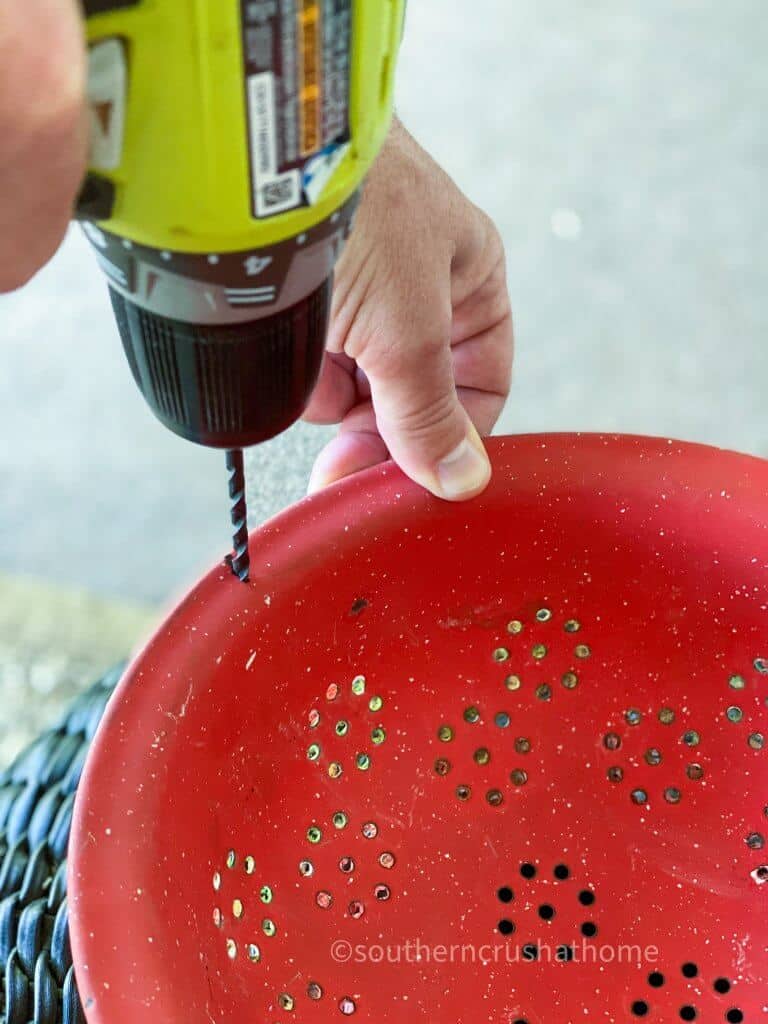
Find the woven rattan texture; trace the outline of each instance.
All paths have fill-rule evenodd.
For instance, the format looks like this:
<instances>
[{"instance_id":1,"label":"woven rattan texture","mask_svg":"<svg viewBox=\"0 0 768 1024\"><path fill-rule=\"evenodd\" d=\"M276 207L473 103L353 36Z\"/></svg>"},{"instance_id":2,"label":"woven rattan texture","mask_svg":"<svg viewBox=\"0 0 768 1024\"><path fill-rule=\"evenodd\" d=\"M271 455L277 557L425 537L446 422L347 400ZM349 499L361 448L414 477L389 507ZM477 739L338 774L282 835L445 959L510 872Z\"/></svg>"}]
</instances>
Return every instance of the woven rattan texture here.
<instances>
[{"instance_id":1,"label":"woven rattan texture","mask_svg":"<svg viewBox=\"0 0 768 1024\"><path fill-rule=\"evenodd\" d=\"M15 759L14 763L0 775L0 968L3 980L0 990L0 1024L79 1024L84 1021L72 967L66 894L67 870L67 849L75 795L89 746L110 695L120 677L121 666L110 671L78 699L57 726L43 734Z\"/></svg>"}]
</instances>

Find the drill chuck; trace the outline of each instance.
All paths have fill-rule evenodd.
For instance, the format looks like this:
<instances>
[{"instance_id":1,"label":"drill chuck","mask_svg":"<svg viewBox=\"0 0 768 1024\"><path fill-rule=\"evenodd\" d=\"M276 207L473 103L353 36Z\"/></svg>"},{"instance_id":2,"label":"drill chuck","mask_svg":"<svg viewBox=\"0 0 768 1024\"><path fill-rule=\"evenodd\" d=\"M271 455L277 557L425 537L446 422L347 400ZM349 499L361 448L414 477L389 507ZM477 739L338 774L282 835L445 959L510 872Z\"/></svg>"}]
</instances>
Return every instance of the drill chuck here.
<instances>
[{"instance_id":1,"label":"drill chuck","mask_svg":"<svg viewBox=\"0 0 768 1024\"><path fill-rule=\"evenodd\" d=\"M330 276L306 297L279 312L254 320L223 324L189 323L147 310L110 286L110 295L122 341L134 379L153 412L172 431L193 442L217 448L242 448L264 441L283 431L302 415L317 379L322 359L330 306L331 282Z\"/></svg>"}]
</instances>

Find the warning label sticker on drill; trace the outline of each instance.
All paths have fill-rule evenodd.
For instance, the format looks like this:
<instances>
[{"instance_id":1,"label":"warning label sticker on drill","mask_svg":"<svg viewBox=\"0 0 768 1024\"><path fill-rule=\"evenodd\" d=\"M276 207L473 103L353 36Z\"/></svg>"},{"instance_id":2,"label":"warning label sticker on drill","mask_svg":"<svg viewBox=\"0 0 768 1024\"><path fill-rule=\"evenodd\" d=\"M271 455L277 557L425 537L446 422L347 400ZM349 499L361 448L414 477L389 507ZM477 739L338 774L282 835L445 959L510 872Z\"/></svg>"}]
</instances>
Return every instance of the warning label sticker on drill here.
<instances>
[{"instance_id":1,"label":"warning label sticker on drill","mask_svg":"<svg viewBox=\"0 0 768 1024\"><path fill-rule=\"evenodd\" d=\"M262 218L318 202L324 187L350 147L349 97L352 0L241 0L253 215Z\"/></svg>"}]
</instances>

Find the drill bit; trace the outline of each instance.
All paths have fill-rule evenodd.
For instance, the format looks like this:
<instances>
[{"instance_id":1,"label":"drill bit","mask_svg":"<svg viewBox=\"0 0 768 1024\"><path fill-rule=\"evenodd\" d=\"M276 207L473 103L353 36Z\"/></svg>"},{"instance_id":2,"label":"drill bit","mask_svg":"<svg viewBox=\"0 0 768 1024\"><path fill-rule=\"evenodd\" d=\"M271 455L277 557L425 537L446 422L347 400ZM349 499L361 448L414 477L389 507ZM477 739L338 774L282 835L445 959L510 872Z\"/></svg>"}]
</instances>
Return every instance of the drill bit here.
<instances>
[{"instance_id":1,"label":"drill bit","mask_svg":"<svg viewBox=\"0 0 768 1024\"><path fill-rule=\"evenodd\" d=\"M244 462L242 449L231 449L226 451L226 464L229 474L228 486L231 503L230 515L233 528L233 553L227 556L227 560L234 574L243 582L247 582L249 578L249 561L247 515L245 488Z\"/></svg>"}]
</instances>

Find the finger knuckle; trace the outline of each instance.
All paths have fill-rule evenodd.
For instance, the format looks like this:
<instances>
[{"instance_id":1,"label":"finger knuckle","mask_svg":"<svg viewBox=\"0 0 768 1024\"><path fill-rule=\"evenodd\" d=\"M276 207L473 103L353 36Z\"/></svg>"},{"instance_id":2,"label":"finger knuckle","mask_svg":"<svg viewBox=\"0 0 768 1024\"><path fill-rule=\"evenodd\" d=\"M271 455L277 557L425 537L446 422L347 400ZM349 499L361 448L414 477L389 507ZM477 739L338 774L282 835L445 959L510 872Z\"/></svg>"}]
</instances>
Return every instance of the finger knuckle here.
<instances>
[{"instance_id":1,"label":"finger knuckle","mask_svg":"<svg viewBox=\"0 0 768 1024\"><path fill-rule=\"evenodd\" d=\"M401 408L396 417L396 425L400 432L407 435L415 441L419 441L438 435L442 432L448 433L452 428L457 405L457 399L454 392L449 392L434 397L410 408Z\"/></svg>"}]
</instances>

